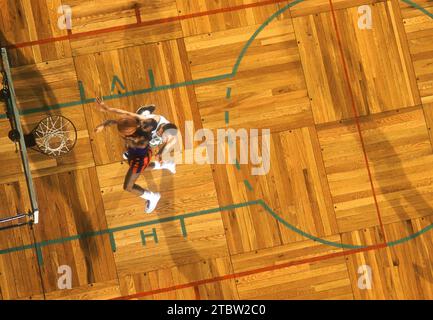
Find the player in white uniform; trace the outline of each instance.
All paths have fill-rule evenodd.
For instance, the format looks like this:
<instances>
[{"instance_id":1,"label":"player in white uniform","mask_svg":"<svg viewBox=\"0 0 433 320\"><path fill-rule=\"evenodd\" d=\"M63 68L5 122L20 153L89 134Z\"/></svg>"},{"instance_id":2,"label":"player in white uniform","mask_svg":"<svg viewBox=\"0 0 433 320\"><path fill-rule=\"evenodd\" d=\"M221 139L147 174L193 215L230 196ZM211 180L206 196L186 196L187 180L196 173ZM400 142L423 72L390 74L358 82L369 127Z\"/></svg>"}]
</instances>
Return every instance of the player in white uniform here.
<instances>
[{"instance_id":1,"label":"player in white uniform","mask_svg":"<svg viewBox=\"0 0 433 320\"><path fill-rule=\"evenodd\" d=\"M153 170L160 170L165 169L174 174L176 173L176 165L174 161L163 161L164 154L171 152L172 147L177 143L177 127L161 115L154 115L153 113L156 109L155 105L150 105L141 107L137 110L137 114L153 120L152 122L151 129L147 128L145 130L150 130L152 139L148 144L153 148L159 149L155 156L157 161L150 164L149 168ZM128 159L128 154L127 152L122 156L126 159Z\"/></svg>"}]
</instances>

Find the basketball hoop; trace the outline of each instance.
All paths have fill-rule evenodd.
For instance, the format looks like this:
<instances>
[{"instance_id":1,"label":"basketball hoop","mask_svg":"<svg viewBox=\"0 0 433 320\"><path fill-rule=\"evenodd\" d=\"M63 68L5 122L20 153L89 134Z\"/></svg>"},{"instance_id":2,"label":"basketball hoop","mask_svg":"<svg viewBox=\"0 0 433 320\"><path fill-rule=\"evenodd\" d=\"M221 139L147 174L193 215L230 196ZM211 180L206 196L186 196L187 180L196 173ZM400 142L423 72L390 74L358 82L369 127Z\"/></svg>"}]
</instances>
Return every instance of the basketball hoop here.
<instances>
[{"instance_id":1,"label":"basketball hoop","mask_svg":"<svg viewBox=\"0 0 433 320\"><path fill-rule=\"evenodd\" d=\"M26 146L29 148L33 148L48 156L57 157L67 154L73 150L77 141L77 130L70 120L62 116L55 115L43 119L32 132L32 133L26 136Z\"/></svg>"}]
</instances>

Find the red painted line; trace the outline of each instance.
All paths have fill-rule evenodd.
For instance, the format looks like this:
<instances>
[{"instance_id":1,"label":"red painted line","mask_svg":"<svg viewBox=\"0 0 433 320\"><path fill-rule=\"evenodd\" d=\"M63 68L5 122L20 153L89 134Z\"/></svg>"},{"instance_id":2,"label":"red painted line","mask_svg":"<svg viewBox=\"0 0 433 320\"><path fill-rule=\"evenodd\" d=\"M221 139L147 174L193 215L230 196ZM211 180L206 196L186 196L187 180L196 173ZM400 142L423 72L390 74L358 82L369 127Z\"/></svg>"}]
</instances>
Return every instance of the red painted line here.
<instances>
[{"instance_id":1,"label":"red painted line","mask_svg":"<svg viewBox=\"0 0 433 320\"><path fill-rule=\"evenodd\" d=\"M194 286L195 298L197 300L201 300L199 289L199 288L198 286Z\"/></svg>"},{"instance_id":2,"label":"red painted line","mask_svg":"<svg viewBox=\"0 0 433 320\"><path fill-rule=\"evenodd\" d=\"M371 188L373 195L374 200L381 231L383 235L384 241L386 244L386 237L384 227L382 220L375 190L370 167L361 128L359 120L359 115L357 109L352 87L350 81L350 79L346 60L344 56L344 52L341 39L340 34L337 23L336 14L334 9L332 0L328 0L330 5L335 29L338 43L346 80L346 83L349 89L350 96L352 104L352 107L359 136L368 174Z\"/></svg>"},{"instance_id":3,"label":"red painted line","mask_svg":"<svg viewBox=\"0 0 433 320\"><path fill-rule=\"evenodd\" d=\"M149 26L185 20L200 17L213 15L221 13L226 13L250 8L259 7L288 1L286 0L268 0L266 1L256 2L254 3L235 6L231 6L223 8L189 14L146 21L141 21L141 15L140 18L140 22L136 23L101 29L84 32L81 32L63 36L55 37L9 45L7 48L14 49L51 43L60 41L71 40L97 35L138 28L145 26Z\"/></svg>"},{"instance_id":4,"label":"red painted line","mask_svg":"<svg viewBox=\"0 0 433 320\"><path fill-rule=\"evenodd\" d=\"M371 251L375 251L379 249L386 248L387 244L381 244L358 249L346 250L329 254L290 262L278 265L273 265L256 269L212 278L164 288L154 290L116 298L110 300L126 300L142 298L147 296L164 293L172 291L195 287L211 283L243 277L265 272L267 272L282 269L293 266L322 261L338 257L354 255L353 254Z\"/></svg>"},{"instance_id":5,"label":"red painted line","mask_svg":"<svg viewBox=\"0 0 433 320\"><path fill-rule=\"evenodd\" d=\"M137 3L134 8L135 9L135 13L137 21L137 25L138 24L142 23L140 9Z\"/></svg>"}]
</instances>

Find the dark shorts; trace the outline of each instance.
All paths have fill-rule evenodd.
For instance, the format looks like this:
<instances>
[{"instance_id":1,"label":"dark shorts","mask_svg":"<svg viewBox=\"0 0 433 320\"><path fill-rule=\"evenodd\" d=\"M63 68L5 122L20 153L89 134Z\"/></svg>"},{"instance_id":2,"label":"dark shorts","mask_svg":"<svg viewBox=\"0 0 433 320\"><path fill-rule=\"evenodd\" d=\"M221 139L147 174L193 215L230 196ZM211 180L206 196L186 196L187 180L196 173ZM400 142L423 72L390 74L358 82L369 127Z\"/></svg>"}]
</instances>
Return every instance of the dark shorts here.
<instances>
[{"instance_id":1,"label":"dark shorts","mask_svg":"<svg viewBox=\"0 0 433 320\"><path fill-rule=\"evenodd\" d=\"M131 170L132 168L132 173L142 173L149 165L152 156L152 152L150 147L144 149L132 148L128 149L128 160Z\"/></svg>"}]
</instances>

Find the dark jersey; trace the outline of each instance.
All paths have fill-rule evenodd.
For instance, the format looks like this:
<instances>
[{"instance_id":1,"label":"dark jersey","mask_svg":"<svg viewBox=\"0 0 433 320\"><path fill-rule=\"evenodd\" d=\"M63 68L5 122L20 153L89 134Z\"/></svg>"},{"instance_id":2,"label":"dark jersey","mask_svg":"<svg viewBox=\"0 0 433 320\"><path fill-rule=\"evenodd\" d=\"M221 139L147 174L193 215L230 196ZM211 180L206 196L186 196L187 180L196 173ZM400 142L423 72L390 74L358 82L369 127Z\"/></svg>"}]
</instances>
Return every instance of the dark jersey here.
<instances>
[{"instance_id":1,"label":"dark jersey","mask_svg":"<svg viewBox=\"0 0 433 320\"><path fill-rule=\"evenodd\" d=\"M128 145L128 147L139 148L144 148L148 146L149 142L152 138L150 133L143 130L142 128L138 128L136 132L132 135L125 138L126 141Z\"/></svg>"}]
</instances>

